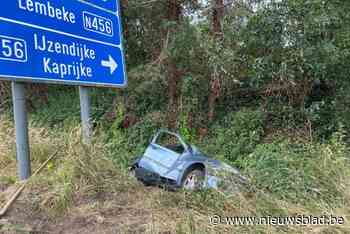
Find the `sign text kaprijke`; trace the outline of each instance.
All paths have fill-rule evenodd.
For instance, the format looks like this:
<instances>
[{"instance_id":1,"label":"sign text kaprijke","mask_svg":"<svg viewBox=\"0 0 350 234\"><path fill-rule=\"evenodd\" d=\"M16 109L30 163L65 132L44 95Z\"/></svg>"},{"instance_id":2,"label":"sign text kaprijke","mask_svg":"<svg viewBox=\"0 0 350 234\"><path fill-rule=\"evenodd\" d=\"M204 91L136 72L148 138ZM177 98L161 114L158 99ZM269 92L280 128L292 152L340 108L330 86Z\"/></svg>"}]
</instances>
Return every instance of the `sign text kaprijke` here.
<instances>
[{"instance_id":1,"label":"sign text kaprijke","mask_svg":"<svg viewBox=\"0 0 350 234\"><path fill-rule=\"evenodd\" d=\"M61 78L65 78L67 76L73 76L75 79L88 78L93 76L93 69L90 67L83 64L85 60L96 60L96 53L94 49L89 48L84 44L73 42L69 44L62 43L57 41L50 40L44 35L38 36L35 32L34 37L34 46L35 50L61 55L69 56L74 57L79 59L79 62L73 62L70 64L56 62L51 59L47 57L43 57L43 64L44 72L46 73L59 75Z\"/></svg>"},{"instance_id":2,"label":"sign text kaprijke","mask_svg":"<svg viewBox=\"0 0 350 234\"><path fill-rule=\"evenodd\" d=\"M94 50L89 48L84 44L77 43L73 42L69 45L51 40L47 40L46 35L39 36L34 33L34 44L35 50L52 53L60 54L73 57L78 57L80 61L69 64L61 63L53 61L51 58L45 57L43 59L43 68L45 73L60 75L61 79L67 76L71 76L78 80L81 78L87 78L92 77L92 67L84 66L82 62L86 59L90 59L94 60L96 58L96 54ZM31 0L18 0L18 7L23 10L24 10L63 21L67 23L76 24L76 17L74 13L69 11L64 7L59 8L54 6L49 0L45 3Z\"/></svg>"}]
</instances>

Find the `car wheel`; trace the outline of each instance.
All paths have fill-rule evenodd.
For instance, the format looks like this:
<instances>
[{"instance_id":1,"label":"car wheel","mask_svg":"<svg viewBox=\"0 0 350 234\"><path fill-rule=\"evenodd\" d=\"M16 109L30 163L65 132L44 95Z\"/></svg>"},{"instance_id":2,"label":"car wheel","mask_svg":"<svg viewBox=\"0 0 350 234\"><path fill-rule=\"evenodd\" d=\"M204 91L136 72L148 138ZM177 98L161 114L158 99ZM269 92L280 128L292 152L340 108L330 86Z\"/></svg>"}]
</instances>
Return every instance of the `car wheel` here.
<instances>
[{"instance_id":1,"label":"car wheel","mask_svg":"<svg viewBox=\"0 0 350 234\"><path fill-rule=\"evenodd\" d=\"M194 169L185 175L185 176L182 183L182 188L184 188L186 190L192 191L201 189L202 188L203 188L204 183L205 175L204 171L200 169Z\"/></svg>"}]
</instances>

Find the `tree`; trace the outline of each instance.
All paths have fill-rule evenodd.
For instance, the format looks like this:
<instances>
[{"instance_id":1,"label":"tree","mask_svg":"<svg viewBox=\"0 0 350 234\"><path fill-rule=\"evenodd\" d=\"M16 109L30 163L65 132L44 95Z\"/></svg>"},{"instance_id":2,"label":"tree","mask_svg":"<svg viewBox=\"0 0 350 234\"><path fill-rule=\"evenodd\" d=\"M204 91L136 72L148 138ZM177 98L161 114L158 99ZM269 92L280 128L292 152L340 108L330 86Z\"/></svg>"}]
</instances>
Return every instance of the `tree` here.
<instances>
[{"instance_id":1,"label":"tree","mask_svg":"<svg viewBox=\"0 0 350 234\"><path fill-rule=\"evenodd\" d=\"M212 32L215 42L219 44L222 39L223 34L222 29L222 22L224 15L224 0L215 0L213 1L212 20ZM210 86L208 101L208 118L209 122L212 122L214 117L215 109L215 103L216 101L220 96L221 89L220 84L220 76L216 70L216 68L212 73L209 88Z\"/></svg>"}]
</instances>

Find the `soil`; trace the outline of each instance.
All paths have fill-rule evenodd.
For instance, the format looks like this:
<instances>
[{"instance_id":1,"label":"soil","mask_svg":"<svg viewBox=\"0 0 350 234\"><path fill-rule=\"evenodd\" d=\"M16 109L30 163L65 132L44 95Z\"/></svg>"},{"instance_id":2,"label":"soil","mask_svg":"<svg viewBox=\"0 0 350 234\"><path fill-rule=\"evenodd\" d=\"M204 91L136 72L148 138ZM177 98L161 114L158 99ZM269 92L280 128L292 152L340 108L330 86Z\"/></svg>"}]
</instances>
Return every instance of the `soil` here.
<instances>
[{"instance_id":1,"label":"soil","mask_svg":"<svg viewBox=\"0 0 350 234\"><path fill-rule=\"evenodd\" d=\"M72 234L84 234L88 233L101 234L138 233L142 233L146 232L147 226L151 221L152 215L150 211L144 208L138 208L130 203L136 202L126 196L121 195L117 200L113 199L107 208L100 207L96 209L92 208L94 203L97 204L104 201L98 201L94 199L89 199L82 197L74 201L75 205L64 214L64 216L52 217L43 211L34 211L33 207L26 198L26 193L16 201L4 217L0 218L0 234L6 234L29 233Z\"/></svg>"}]
</instances>

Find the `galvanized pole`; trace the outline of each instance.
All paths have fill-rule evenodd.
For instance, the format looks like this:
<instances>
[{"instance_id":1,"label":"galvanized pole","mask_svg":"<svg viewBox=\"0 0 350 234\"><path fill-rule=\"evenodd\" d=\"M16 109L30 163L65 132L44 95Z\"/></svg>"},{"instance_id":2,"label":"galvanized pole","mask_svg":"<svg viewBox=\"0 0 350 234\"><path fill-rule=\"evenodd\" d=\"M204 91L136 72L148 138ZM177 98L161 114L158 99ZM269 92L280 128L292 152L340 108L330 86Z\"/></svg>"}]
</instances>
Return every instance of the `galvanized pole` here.
<instances>
[{"instance_id":1,"label":"galvanized pole","mask_svg":"<svg viewBox=\"0 0 350 234\"><path fill-rule=\"evenodd\" d=\"M18 167L18 172L20 180L25 180L29 178L31 174L30 155L28 135L28 125L26 104L25 93L25 84L16 82L12 82L13 107L14 111L14 115L16 138L16 147Z\"/></svg>"},{"instance_id":2,"label":"galvanized pole","mask_svg":"<svg viewBox=\"0 0 350 234\"><path fill-rule=\"evenodd\" d=\"M89 88L81 86L79 86L79 91L80 101L81 111L82 131L83 143L86 144L90 144L91 142L92 131L91 116L91 105L89 93Z\"/></svg>"}]
</instances>

